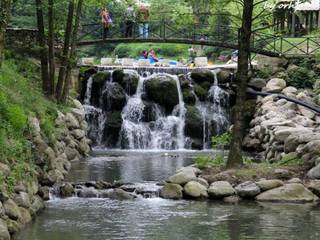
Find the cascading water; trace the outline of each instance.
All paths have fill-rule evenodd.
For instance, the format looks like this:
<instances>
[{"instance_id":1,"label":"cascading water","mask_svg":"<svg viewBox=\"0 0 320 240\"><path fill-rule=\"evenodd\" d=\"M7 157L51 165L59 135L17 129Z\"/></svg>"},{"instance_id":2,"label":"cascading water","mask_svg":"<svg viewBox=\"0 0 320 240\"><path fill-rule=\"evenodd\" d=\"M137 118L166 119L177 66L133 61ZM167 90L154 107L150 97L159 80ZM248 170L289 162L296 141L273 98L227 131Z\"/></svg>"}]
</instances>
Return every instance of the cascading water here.
<instances>
[{"instance_id":1,"label":"cascading water","mask_svg":"<svg viewBox=\"0 0 320 240\"><path fill-rule=\"evenodd\" d=\"M185 121L185 109L179 80L175 75L174 77L177 88L179 103L172 112L172 115L166 116L164 112L159 105L155 104L152 108L153 114L155 117L154 121L148 122L143 121L144 113L146 106L142 98L144 91L144 84L145 78L140 77L136 94L131 97L128 101L122 112L122 118L123 122L120 135L120 145L122 148L137 149L165 149L169 150L174 149L184 149L185 143L184 131Z\"/></svg>"},{"instance_id":2,"label":"cascading water","mask_svg":"<svg viewBox=\"0 0 320 240\"><path fill-rule=\"evenodd\" d=\"M228 113L228 93L218 86L217 71L213 71L215 81L207 92L206 98L199 99L193 89L193 85L198 86L193 80L189 73L185 83L182 77L166 73L151 73L141 70L141 75L133 70L117 70L113 72L104 70L88 78L86 82L86 91L83 97L89 125L89 135L95 146L113 148L132 149L173 150L189 148L210 148L211 136L225 132L229 126ZM197 110L201 120L191 121L192 124L200 125L200 131L196 130L195 136L190 135L190 112L192 108ZM192 94L195 100L193 104L189 102L185 103L184 98L186 91ZM152 91L153 84L158 84ZM214 82L210 79L206 82Z\"/></svg>"}]
</instances>

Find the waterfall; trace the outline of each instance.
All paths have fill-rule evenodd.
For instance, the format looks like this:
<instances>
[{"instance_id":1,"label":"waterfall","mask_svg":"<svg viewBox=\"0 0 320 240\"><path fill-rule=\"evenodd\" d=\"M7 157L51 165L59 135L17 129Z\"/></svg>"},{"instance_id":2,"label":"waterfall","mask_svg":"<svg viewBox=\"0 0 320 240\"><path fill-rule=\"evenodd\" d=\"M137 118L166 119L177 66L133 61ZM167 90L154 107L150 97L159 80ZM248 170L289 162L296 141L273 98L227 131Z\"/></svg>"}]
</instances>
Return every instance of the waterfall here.
<instances>
[{"instance_id":1,"label":"waterfall","mask_svg":"<svg viewBox=\"0 0 320 240\"><path fill-rule=\"evenodd\" d=\"M123 70L123 74L113 74L105 69L97 75L93 75L87 80L86 91L83 98L84 106L89 127L89 135L95 146L126 149L174 150L191 148L192 144L197 148L202 147L206 149L210 148L211 136L223 133L227 130L230 124L228 110L229 97L228 92L219 87L217 75L218 71L213 71L214 81L207 93L207 99L199 99L193 89L197 83L192 80L190 73L186 74L187 78L167 73L153 73L161 70L142 68L137 72L131 69ZM162 100L152 99L158 92L150 93L150 86L154 81L161 86L169 87L170 94ZM186 128L186 124L190 125L190 117L193 112L199 116L199 121L191 120L191 124L198 124L197 129L203 129L191 135ZM187 90L194 97L195 103L183 102ZM168 100L168 105L164 103Z\"/></svg>"},{"instance_id":2,"label":"waterfall","mask_svg":"<svg viewBox=\"0 0 320 240\"><path fill-rule=\"evenodd\" d=\"M155 117L155 122L143 122L145 104L142 99L142 96L144 92L144 81L148 78L140 77L137 89L136 94L130 97L122 112L122 117L123 123L121 129L119 145L123 148L136 149L165 149L169 150L174 149L183 149L185 145L184 129L185 123L185 108L180 83L178 77L174 76L176 82L179 99L179 103L173 110L172 115L166 116L164 112L159 105L155 104L152 110Z\"/></svg>"}]
</instances>

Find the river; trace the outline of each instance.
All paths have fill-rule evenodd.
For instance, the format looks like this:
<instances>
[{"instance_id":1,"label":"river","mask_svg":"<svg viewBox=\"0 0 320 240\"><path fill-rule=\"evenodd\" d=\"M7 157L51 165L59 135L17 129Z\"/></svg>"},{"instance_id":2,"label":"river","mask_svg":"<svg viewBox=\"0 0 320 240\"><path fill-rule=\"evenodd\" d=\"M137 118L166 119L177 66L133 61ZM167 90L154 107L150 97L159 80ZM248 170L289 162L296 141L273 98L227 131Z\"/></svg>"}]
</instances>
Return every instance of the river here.
<instances>
[{"instance_id":1,"label":"river","mask_svg":"<svg viewBox=\"0 0 320 240\"><path fill-rule=\"evenodd\" d=\"M105 199L83 199L74 197L65 199L54 198L47 202L47 209L37 217L35 221L24 229L19 236L18 240L116 240L120 239L159 240L175 239L182 240L190 239L209 240L268 240L281 240L285 239L300 240L315 240L320 239L320 206L307 205L264 203L242 202L237 205L228 204L212 201L175 201L156 198L139 198L128 201L121 201ZM102 151L95 151L91 158L85 161L74 163L68 179L75 182L98 180L108 181L119 180L135 183L152 183L161 182L174 173L175 169L191 164L193 156L204 152L189 151L185 152L119 151Z\"/></svg>"}]
</instances>

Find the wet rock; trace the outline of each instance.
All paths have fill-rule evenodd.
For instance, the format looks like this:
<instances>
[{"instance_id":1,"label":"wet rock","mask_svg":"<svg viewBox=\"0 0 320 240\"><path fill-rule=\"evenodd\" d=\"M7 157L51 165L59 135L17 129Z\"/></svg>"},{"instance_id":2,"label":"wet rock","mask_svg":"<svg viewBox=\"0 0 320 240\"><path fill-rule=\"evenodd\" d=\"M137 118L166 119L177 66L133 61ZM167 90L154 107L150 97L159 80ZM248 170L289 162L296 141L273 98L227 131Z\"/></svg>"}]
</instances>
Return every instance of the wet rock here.
<instances>
[{"instance_id":1,"label":"wet rock","mask_svg":"<svg viewBox=\"0 0 320 240\"><path fill-rule=\"evenodd\" d=\"M225 181L218 181L211 184L208 190L209 196L215 198L222 198L230 196L235 194L235 190L231 185L229 182Z\"/></svg>"},{"instance_id":2,"label":"wet rock","mask_svg":"<svg viewBox=\"0 0 320 240\"><path fill-rule=\"evenodd\" d=\"M91 94L91 104L97 107L101 106L100 105L100 98L101 98L104 87L104 86L109 79L110 79L111 73L107 71L103 72L99 72L97 73L93 76Z\"/></svg>"},{"instance_id":3,"label":"wet rock","mask_svg":"<svg viewBox=\"0 0 320 240\"><path fill-rule=\"evenodd\" d=\"M110 111L121 111L126 104L127 100L125 91L124 90L119 83L108 83L106 89L106 90L103 95L103 106L105 110Z\"/></svg>"},{"instance_id":4,"label":"wet rock","mask_svg":"<svg viewBox=\"0 0 320 240\"><path fill-rule=\"evenodd\" d=\"M3 206L5 210L6 215L10 218L14 220L18 220L21 216L18 205L12 200L10 199L6 201L3 205Z\"/></svg>"},{"instance_id":5,"label":"wet rock","mask_svg":"<svg viewBox=\"0 0 320 240\"><path fill-rule=\"evenodd\" d=\"M60 196L63 198L72 197L74 195L75 191L73 185L70 183L65 183L61 185L59 189Z\"/></svg>"},{"instance_id":6,"label":"wet rock","mask_svg":"<svg viewBox=\"0 0 320 240\"><path fill-rule=\"evenodd\" d=\"M273 189L284 185L283 181L275 179L273 180L261 180L257 182L256 181L256 185L262 190L260 191L265 191Z\"/></svg>"},{"instance_id":7,"label":"wet rock","mask_svg":"<svg viewBox=\"0 0 320 240\"><path fill-rule=\"evenodd\" d=\"M13 235L17 233L21 230L23 226L22 227L22 223L20 223L11 219L6 219L6 222L8 230L11 235Z\"/></svg>"},{"instance_id":8,"label":"wet rock","mask_svg":"<svg viewBox=\"0 0 320 240\"><path fill-rule=\"evenodd\" d=\"M46 186L42 186L41 188L40 186L38 193L41 198L46 201L50 199L50 188Z\"/></svg>"},{"instance_id":9,"label":"wet rock","mask_svg":"<svg viewBox=\"0 0 320 240\"><path fill-rule=\"evenodd\" d=\"M108 119L104 131L104 135L103 142L107 143L106 144L106 147L111 147L116 146L117 142L118 144L120 132L123 120L122 121L121 111L114 111L110 113L109 113L107 117Z\"/></svg>"},{"instance_id":10,"label":"wet rock","mask_svg":"<svg viewBox=\"0 0 320 240\"><path fill-rule=\"evenodd\" d=\"M288 202L310 202L317 201L320 199L319 198L301 184L294 183L292 184L287 184L281 187L270 190L262 193L256 197L256 200L261 201L267 201Z\"/></svg>"},{"instance_id":11,"label":"wet rock","mask_svg":"<svg viewBox=\"0 0 320 240\"><path fill-rule=\"evenodd\" d=\"M104 189L108 189L112 187L112 184L108 182L104 181L97 181L95 185L95 188L100 190Z\"/></svg>"},{"instance_id":12,"label":"wet rock","mask_svg":"<svg viewBox=\"0 0 320 240\"><path fill-rule=\"evenodd\" d=\"M235 204L239 202L241 199L239 196L233 195L235 196L231 196L223 198L223 201L227 203Z\"/></svg>"},{"instance_id":13,"label":"wet rock","mask_svg":"<svg viewBox=\"0 0 320 240\"><path fill-rule=\"evenodd\" d=\"M188 136L192 138L197 138L202 139L203 137L203 118L199 110L196 107L190 106L185 107L187 108L185 124L185 132L186 136Z\"/></svg>"},{"instance_id":14,"label":"wet rock","mask_svg":"<svg viewBox=\"0 0 320 240\"><path fill-rule=\"evenodd\" d=\"M247 198L253 198L259 194L260 193L260 189L254 182L248 181L241 184L237 185L235 189L237 193L240 197Z\"/></svg>"},{"instance_id":15,"label":"wet rock","mask_svg":"<svg viewBox=\"0 0 320 240\"><path fill-rule=\"evenodd\" d=\"M113 72L112 77L113 75L113 81L119 83L128 94L131 95L135 94L138 84L139 80L139 76L137 72L132 70L126 70L118 69L114 71Z\"/></svg>"},{"instance_id":16,"label":"wet rock","mask_svg":"<svg viewBox=\"0 0 320 240\"><path fill-rule=\"evenodd\" d=\"M206 101L208 96L208 90L199 85L195 85L194 87L194 91L197 96L198 97L200 101Z\"/></svg>"},{"instance_id":17,"label":"wet rock","mask_svg":"<svg viewBox=\"0 0 320 240\"><path fill-rule=\"evenodd\" d=\"M10 236L8 229L7 223L2 219L0 219L0 240L9 240L11 239Z\"/></svg>"},{"instance_id":18,"label":"wet rock","mask_svg":"<svg viewBox=\"0 0 320 240\"><path fill-rule=\"evenodd\" d=\"M205 69L197 68L199 69L194 69L191 73L191 77L196 83L209 82L213 83L214 81L214 75L211 70Z\"/></svg>"},{"instance_id":19,"label":"wet rock","mask_svg":"<svg viewBox=\"0 0 320 240\"><path fill-rule=\"evenodd\" d=\"M158 74L153 77L149 78L145 81L145 89L148 99L157 103L162 106L166 109L166 112L171 113L173 109L179 102L177 86L176 80L172 77L168 75L164 74Z\"/></svg>"},{"instance_id":20,"label":"wet rock","mask_svg":"<svg viewBox=\"0 0 320 240\"><path fill-rule=\"evenodd\" d=\"M185 103L186 104L192 106L194 106L196 102L196 98L195 94L194 94L189 90L191 89L184 89L182 93L183 95L183 99Z\"/></svg>"},{"instance_id":21,"label":"wet rock","mask_svg":"<svg viewBox=\"0 0 320 240\"><path fill-rule=\"evenodd\" d=\"M99 195L98 191L96 189L92 188L83 188L78 190L77 189L77 193L76 191L78 197L83 198L97 198Z\"/></svg>"},{"instance_id":22,"label":"wet rock","mask_svg":"<svg viewBox=\"0 0 320 240\"><path fill-rule=\"evenodd\" d=\"M32 205L31 204L30 199L28 194L24 192L20 192L20 193L15 195L14 199L13 199L16 204L21 207L28 208Z\"/></svg>"},{"instance_id":23,"label":"wet rock","mask_svg":"<svg viewBox=\"0 0 320 240\"><path fill-rule=\"evenodd\" d=\"M30 212L31 216L35 216L38 212L45 208L45 207L43 200L39 197L41 196L35 195L37 196L34 196L32 204L30 208Z\"/></svg>"},{"instance_id":24,"label":"wet rock","mask_svg":"<svg viewBox=\"0 0 320 240\"><path fill-rule=\"evenodd\" d=\"M220 70L217 74L218 82L221 83L226 83L230 82L231 78L232 75L230 71L222 69L223 70Z\"/></svg>"},{"instance_id":25,"label":"wet rock","mask_svg":"<svg viewBox=\"0 0 320 240\"><path fill-rule=\"evenodd\" d=\"M166 183L162 189L160 191L160 195L162 198L169 199L182 199L183 195L183 188L179 185L178 184Z\"/></svg>"},{"instance_id":26,"label":"wet rock","mask_svg":"<svg viewBox=\"0 0 320 240\"><path fill-rule=\"evenodd\" d=\"M108 198L116 200L131 200L135 198L136 198L136 196L121 189L117 188L116 189L108 190L105 192L104 192L102 196L105 198Z\"/></svg>"},{"instance_id":27,"label":"wet rock","mask_svg":"<svg viewBox=\"0 0 320 240\"><path fill-rule=\"evenodd\" d=\"M286 84L285 80L277 78L273 78L275 79L271 79L267 84L266 87L266 91L276 93L280 93L286 86Z\"/></svg>"},{"instance_id":28,"label":"wet rock","mask_svg":"<svg viewBox=\"0 0 320 240\"><path fill-rule=\"evenodd\" d=\"M208 197L207 188L201 184L195 181L189 181L184 187L184 193L188 196L194 198L206 198Z\"/></svg>"}]
</instances>

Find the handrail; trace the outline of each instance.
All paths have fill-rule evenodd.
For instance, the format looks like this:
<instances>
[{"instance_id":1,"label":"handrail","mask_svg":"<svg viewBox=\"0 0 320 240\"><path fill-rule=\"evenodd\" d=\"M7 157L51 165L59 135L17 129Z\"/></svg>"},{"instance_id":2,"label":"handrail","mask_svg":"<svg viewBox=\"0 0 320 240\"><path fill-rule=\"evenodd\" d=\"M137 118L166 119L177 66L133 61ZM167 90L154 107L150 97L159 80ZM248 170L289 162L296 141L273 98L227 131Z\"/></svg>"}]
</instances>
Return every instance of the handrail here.
<instances>
[{"instance_id":1,"label":"handrail","mask_svg":"<svg viewBox=\"0 0 320 240\"><path fill-rule=\"evenodd\" d=\"M247 93L249 94L266 97L266 96L275 95L280 99L284 99L290 102L292 102L299 105L307 108L317 113L318 114L320 114L320 107L316 106L310 104L294 98L288 97L282 94L271 93L269 92L264 92L256 91L252 89L247 89Z\"/></svg>"}]
</instances>

